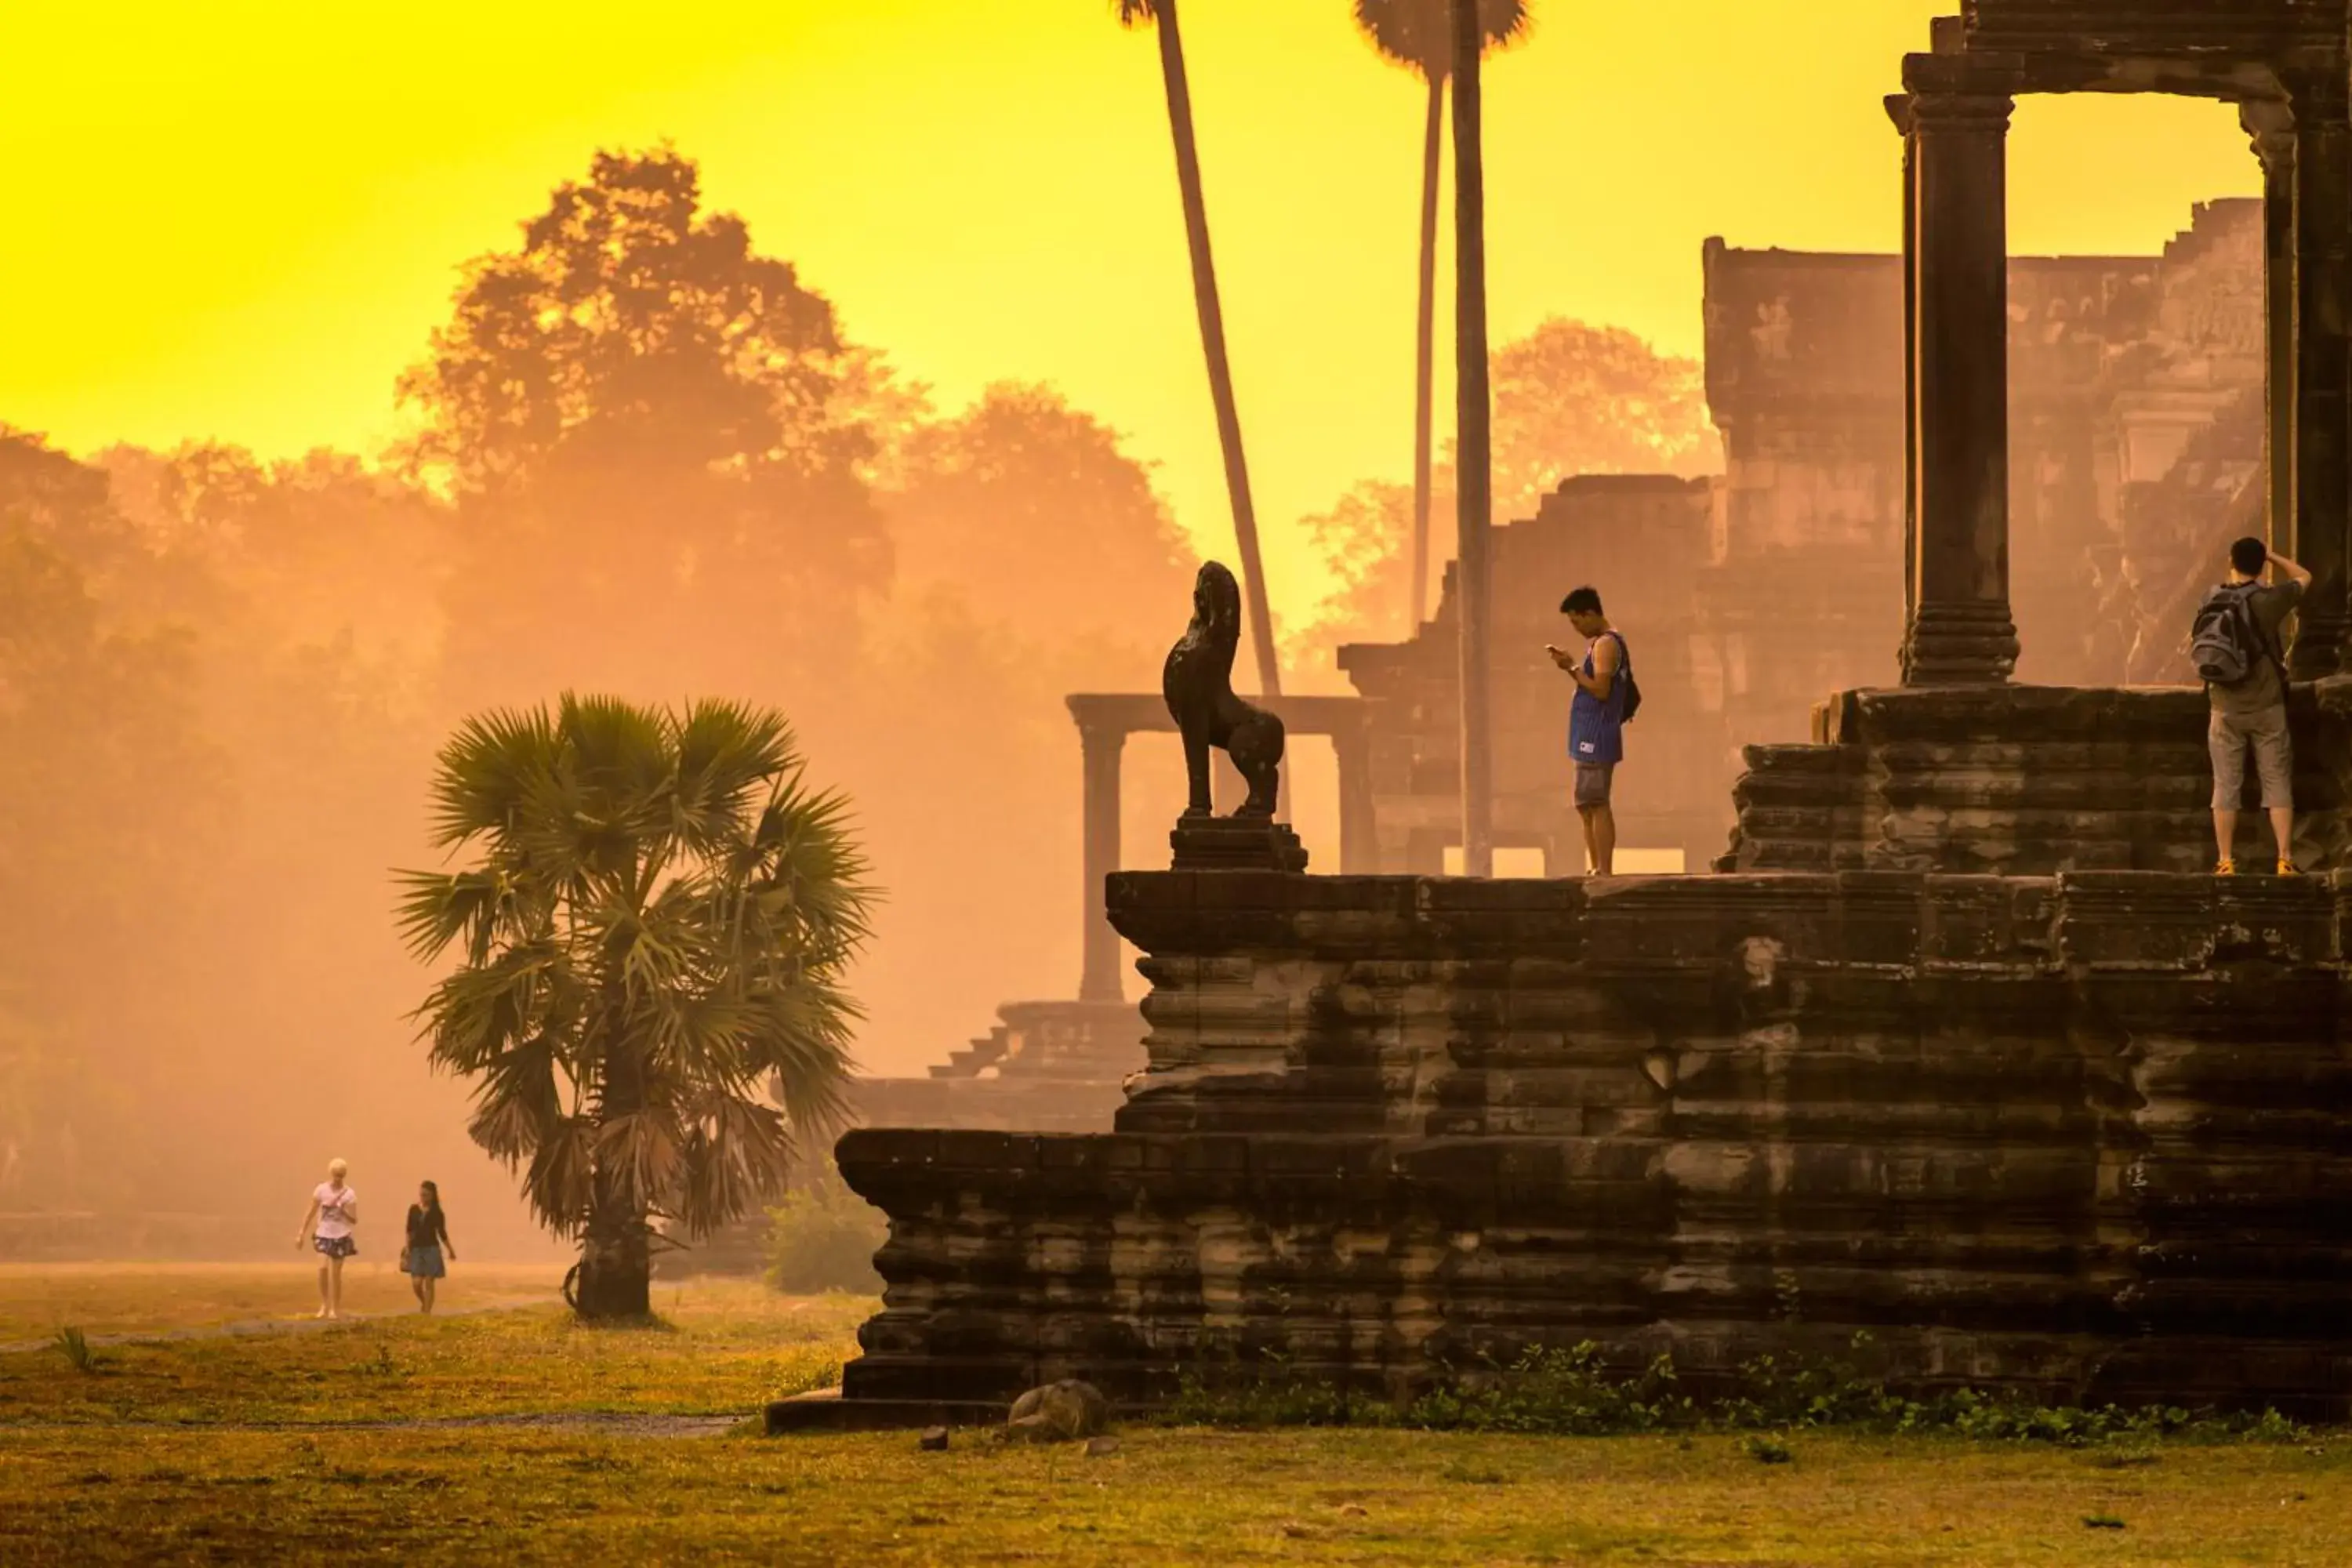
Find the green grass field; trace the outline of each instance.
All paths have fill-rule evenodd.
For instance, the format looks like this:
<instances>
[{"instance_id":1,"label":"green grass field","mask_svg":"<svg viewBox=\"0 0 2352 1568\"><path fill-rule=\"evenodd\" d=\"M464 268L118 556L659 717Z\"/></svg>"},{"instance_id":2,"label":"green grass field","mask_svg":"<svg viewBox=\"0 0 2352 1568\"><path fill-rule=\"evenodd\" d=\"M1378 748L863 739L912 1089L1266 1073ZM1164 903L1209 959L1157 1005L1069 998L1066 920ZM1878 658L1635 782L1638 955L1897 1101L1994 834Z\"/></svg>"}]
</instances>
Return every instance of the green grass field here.
<instances>
[{"instance_id":1,"label":"green grass field","mask_svg":"<svg viewBox=\"0 0 2352 1568\"><path fill-rule=\"evenodd\" d=\"M1129 1426L1113 1454L1007 1447L961 1432L948 1454L919 1453L911 1433L762 1439L737 1426L770 1396L829 1382L869 1301L778 1297L745 1283L656 1287L659 1329L581 1329L547 1303L553 1271L457 1275L446 1301L538 1300L459 1318L382 1318L323 1330L101 1346L94 1371L77 1371L55 1350L0 1353L0 1563L315 1562L1212 1563L1732 1564L2341 1564L2352 1562L2352 1433L2287 1443L2165 1441L2081 1449L1800 1432L1785 1437L1789 1463L1760 1464L1738 1436L1557 1439L1378 1431L1237 1432ZM25 1340L72 1321L91 1333L184 1329L307 1310L307 1278L257 1269L0 1269L0 1334Z\"/></svg>"}]
</instances>

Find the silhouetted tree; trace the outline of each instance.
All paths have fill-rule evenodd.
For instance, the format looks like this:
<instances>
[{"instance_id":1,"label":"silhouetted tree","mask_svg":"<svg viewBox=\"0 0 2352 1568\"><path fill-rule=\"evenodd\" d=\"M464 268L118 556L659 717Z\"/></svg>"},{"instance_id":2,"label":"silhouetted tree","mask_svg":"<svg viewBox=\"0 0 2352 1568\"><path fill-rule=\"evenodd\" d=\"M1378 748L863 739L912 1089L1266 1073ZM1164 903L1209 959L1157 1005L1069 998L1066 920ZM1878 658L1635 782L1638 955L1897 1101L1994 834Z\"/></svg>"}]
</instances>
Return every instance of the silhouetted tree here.
<instances>
[{"instance_id":1,"label":"silhouetted tree","mask_svg":"<svg viewBox=\"0 0 2352 1568\"><path fill-rule=\"evenodd\" d=\"M1254 650L1263 691L1279 695L1281 687L1262 556L1228 358L1204 204L1176 0L1115 0L1121 26L1156 25L1200 322L1249 607Z\"/></svg>"},{"instance_id":2,"label":"silhouetted tree","mask_svg":"<svg viewBox=\"0 0 2352 1568\"><path fill-rule=\"evenodd\" d=\"M1422 76L1428 92L1423 154L1416 353L1412 567L1408 603L1409 626L1428 613L1427 589L1432 492L1434 306L1438 216L1445 86L1453 72L1453 0L1353 0L1356 23L1383 57ZM1480 23L1490 50L1522 38L1529 26L1526 0L1480 0Z\"/></svg>"},{"instance_id":3,"label":"silhouetted tree","mask_svg":"<svg viewBox=\"0 0 2352 1568\"><path fill-rule=\"evenodd\" d=\"M1716 470L1718 453L1708 420L1697 362L1662 355L1633 333L1554 318L1491 354L1493 512L1500 520L1531 519L1563 479L1580 474L1668 472L1687 476ZM1412 635L1414 626L1402 618L1413 532L1413 496L1407 487L1367 480L1349 489L1329 510L1302 520L1332 579L1314 614L1292 630L1287 655L1295 673L1303 667L1330 668L1330 651L1349 642L1392 640ZM1431 546L1439 561L1453 553L1455 476L1450 444L1432 473Z\"/></svg>"},{"instance_id":4,"label":"silhouetted tree","mask_svg":"<svg viewBox=\"0 0 2352 1568\"><path fill-rule=\"evenodd\" d=\"M566 695L559 709L497 711L468 721L444 748L432 792L436 842L476 856L462 871L406 873L399 922L414 954L429 963L455 946L462 960L420 1009L435 1065L476 1079L474 1140L522 1174L525 1196L540 1221L582 1246L574 1304L584 1317L646 1314L654 1221L698 1238L781 1191L794 1142L838 1121L856 1007L840 979L866 935L869 892L841 797L809 791L792 729L774 712L707 701L677 711Z\"/></svg>"},{"instance_id":5,"label":"silhouetted tree","mask_svg":"<svg viewBox=\"0 0 2352 1568\"><path fill-rule=\"evenodd\" d=\"M642 154L598 153L585 183L565 183L525 229L520 250L478 258L426 359L402 379L401 395L423 418L413 458L455 488L472 558L454 580L453 660L469 674L499 669L505 686L571 684L606 647L595 629L626 623L651 650L698 649L710 626L759 626L811 650L839 639L861 595L887 584L890 556L863 469L875 447L863 421L857 371L827 300L802 285L790 263L756 253L741 218L703 211L696 164L667 149ZM710 673L689 661L660 671L666 680Z\"/></svg>"},{"instance_id":6,"label":"silhouetted tree","mask_svg":"<svg viewBox=\"0 0 2352 1568\"><path fill-rule=\"evenodd\" d=\"M1717 453L1697 361L1659 354L1645 340L1629 331L1553 318L1492 355L1494 503L1497 516L1510 519L1533 515L1542 498L1575 474L1662 472L1693 475L1717 468Z\"/></svg>"},{"instance_id":7,"label":"silhouetted tree","mask_svg":"<svg viewBox=\"0 0 2352 1568\"><path fill-rule=\"evenodd\" d=\"M203 722L193 637L184 628L126 624L100 595L100 584L137 576L142 569L138 533L112 506L105 474L28 436L0 426L0 906L12 913L0 951L0 1205L36 1208L125 1205L163 1176L158 1157L169 1142L140 1134L143 1114L184 1095L203 1073L182 1037L159 1045L154 1035L188 1006L184 931L211 922L222 874L223 758Z\"/></svg>"},{"instance_id":8,"label":"silhouetted tree","mask_svg":"<svg viewBox=\"0 0 2352 1568\"><path fill-rule=\"evenodd\" d=\"M1119 450L1116 433L1046 387L1000 383L956 418L921 425L903 443L898 488L883 499L902 584L922 592L942 585L965 598L978 614L1032 641L1063 641L1088 634L1155 645L1154 661L1183 621L1196 561L1142 466Z\"/></svg>"}]
</instances>

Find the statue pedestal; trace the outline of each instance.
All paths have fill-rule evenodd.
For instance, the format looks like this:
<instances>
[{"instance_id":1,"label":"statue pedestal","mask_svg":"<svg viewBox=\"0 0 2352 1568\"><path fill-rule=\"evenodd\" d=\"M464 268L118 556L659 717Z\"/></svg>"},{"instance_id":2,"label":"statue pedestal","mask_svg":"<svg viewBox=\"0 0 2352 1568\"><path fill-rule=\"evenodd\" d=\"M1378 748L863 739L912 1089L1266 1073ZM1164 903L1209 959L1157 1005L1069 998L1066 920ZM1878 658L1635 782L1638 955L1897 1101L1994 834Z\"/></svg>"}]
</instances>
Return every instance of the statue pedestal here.
<instances>
[{"instance_id":1,"label":"statue pedestal","mask_svg":"<svg viewBox=\"0 0 2352 1568\"><path fill-rule=\"evenodd\" d=\"M1174 870L1271 870L1304 873L1308 855L1291 828L1269 819L1206 816L1181 818L1171 835Z\"/></svg>"}]
</instances>

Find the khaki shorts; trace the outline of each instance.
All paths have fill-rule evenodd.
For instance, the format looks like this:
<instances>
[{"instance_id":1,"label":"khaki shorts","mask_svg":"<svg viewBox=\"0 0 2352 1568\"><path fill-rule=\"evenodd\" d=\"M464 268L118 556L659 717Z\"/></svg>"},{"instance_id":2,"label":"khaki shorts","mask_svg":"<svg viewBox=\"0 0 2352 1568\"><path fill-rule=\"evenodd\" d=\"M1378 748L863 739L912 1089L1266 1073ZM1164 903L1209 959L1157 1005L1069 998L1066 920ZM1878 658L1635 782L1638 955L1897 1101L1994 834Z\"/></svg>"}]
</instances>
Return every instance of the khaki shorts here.
<instances>
[{"instance_id":1,"label":"khaki shorts","mask_svg":"<svg viewBox=\"0 0 2352 1568\"><path fill-rule=\"evenodd\" d=\"M1574 764L1573 804L1579 807L1596 807L1610 804L1614 763L1579 763Z\"/></svg>"},{"instance_id":2,"label":"khaki shorts","mask_svg":"<svg viewBox=\"0 0 2352 1568\"><path fill-rule=\"evenodd\" d=\"M2260 783L2262 806L2266 809L2292 808L2292 742L2284 705L2252 714L2235 716L2215 709L2209 724L2209 746L2214 780L2213 807L2217 810L2237 810L2242 804L2245 754L2251 745Z\"/></svg>"}]
</instances>

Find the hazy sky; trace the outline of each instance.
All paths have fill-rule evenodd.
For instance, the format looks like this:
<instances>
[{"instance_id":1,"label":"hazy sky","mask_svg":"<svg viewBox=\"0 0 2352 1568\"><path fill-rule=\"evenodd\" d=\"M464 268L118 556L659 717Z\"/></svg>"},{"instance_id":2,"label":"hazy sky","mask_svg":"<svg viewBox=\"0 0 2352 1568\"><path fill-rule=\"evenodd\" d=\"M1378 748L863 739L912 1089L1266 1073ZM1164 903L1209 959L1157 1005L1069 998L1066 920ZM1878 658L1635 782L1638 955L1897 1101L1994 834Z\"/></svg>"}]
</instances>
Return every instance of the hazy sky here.
<instances>
[{"instance_id":1,"label":"hazy sky","mask_svg":"<svg viewBox=\"0 0 2352 1568\"><path fill-rule=\"evenodd\" d=\"M13 7L0 144L12 177L0 268L0 418L77 448L216 436L278 455L321 443L368 449L394 430L390 384L445 312L460 261L516 241L516 226L599 147L670 141L701 162L710 199L746 215L761 248L792 258L840 307L849 330L956 404L993 378L1047 379L1126 431L1206 551L1229 554L1229 526L1193 321L1155 45L1115 26L1108 0L766 0L761 5L475 0L361 8L225 0L207 5L86 4ZM1698 252L1713 232L1741 245L1890 249L1897 237L1897 145L1879 101L1945 0L1654 0L1638 6L1536 0L1537 36L1489 71L1490 279L1497 341L1557 312L1629 327L1679 353L1699 347ZM1421 87L1368 52L1340 0L1183 0L1187 43L1237 379L1278 603L1312 589L1296 520L1359 479L1407 473ZM2013 137L2011 235L2014 250L2152 250L2184 223L2190 200L2259 188L2230 110L2167 100L2032 101Z\"/></svg>"}]
</instances>

